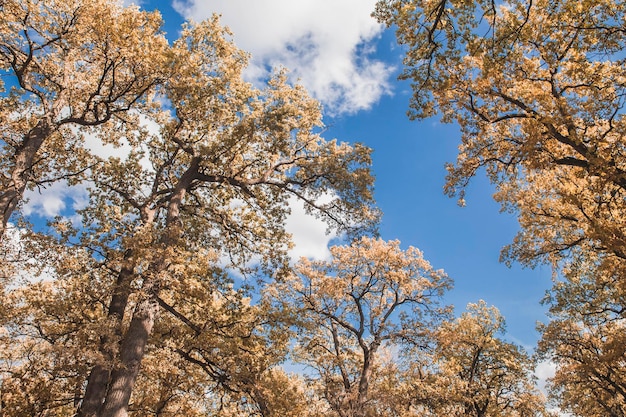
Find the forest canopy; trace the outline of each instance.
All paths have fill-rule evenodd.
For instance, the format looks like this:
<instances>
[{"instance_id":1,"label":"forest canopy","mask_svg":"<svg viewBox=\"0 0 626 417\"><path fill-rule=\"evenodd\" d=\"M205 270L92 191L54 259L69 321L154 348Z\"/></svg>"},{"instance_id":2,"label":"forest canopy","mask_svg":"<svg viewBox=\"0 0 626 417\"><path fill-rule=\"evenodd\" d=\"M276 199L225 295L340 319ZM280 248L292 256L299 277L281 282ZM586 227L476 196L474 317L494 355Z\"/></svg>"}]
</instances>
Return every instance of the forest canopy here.
<instances>
[{"instance_id":1,"label":"forest canopy","mask_svg":"<svg viewBox=\"0 0 626 417\"><path fill-rule=\"evenodd\" d=\"M462 137L456 162L449 165L444 192L463 203L469 181L484 171L496 188L495 199L519 219L520 232L501 254L503 262L553 266L555 284L543 300L551 312L534 353L507 338L504 318L496 307L478 299L459 312L445 300L454 283L444 270L433 267L418 248L379 236L382 214L374 199L373 150L361 143L326 137L322 105L279 66L261 84L246 81L249 54L237 47L218 16L182 25L175 39L165 36L162 14L111 0L6 0L0 3L0 254L0 416L263 416L408 417L412 416L533 417L557 415L560 411L583 417L626 416L625 293L626 162L623 155L626 6L615 2L534 1L379 0L372 15L393 30L404 50L402 79L413 82L409 116L417 121L437 115L460 128ZM326 259L289 258L294 242L286 221L298 205L335 236ZM28 214L28 193L54 186L81 190L85 201L44 222ZM539 360L556 366L545 394L537 387L536 367Z\"/></svg>"},{"instance_id":2,"label":"forest canopy","mask_svg":"<svg viewBox=\"0 0 626 417\"><path fill-rule=\"evenodd\" d=\"M449 165L446 192L463 200L469 180L483 170L497 189L494 197L504 209L517 215L521 228L513 242L502 251L502 260L532 266L548 262L558 279L545 301L550 307L552 322L542 329L541 353L558 364L551 391L563 410L582 416L610 415L623 416L626 412L626 393L621 375L626 364L623 349L612 350L624 335L624 304L626 177L624 100L626 96L626 68L624 60L626 6L623 2L607 1L455 1L380 0L374 16L396 30L397 40L407 48L402 76L413 83L410 116L417 119L440 113L443 121L457 123L463 135L456 163Z\"/></svg>"}]
</instances>

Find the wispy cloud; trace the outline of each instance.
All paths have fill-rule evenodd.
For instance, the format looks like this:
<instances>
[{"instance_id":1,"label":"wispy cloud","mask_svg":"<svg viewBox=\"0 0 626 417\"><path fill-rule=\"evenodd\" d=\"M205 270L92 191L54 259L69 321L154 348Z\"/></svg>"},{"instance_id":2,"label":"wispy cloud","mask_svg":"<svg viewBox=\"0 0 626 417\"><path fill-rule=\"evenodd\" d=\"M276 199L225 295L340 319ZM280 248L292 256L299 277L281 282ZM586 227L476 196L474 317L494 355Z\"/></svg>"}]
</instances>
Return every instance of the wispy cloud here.
<instances>
[{"instance_id":1,"label":"wispy cloud","mask_svg":"<svg viewBox=\"0 0 626 417\"><path fill-rule=\"evenodd\" d=\"M174 6L185 18L198 21L208 18L214 13L222 14L222 23L233 31L234 39L238 46L252 54L251 66L247 74L253 81L265 78L272 68L284 66L319 100L324 104L326 111L332 114L351 113L371 107L381 96L390 91L390 79L393 69L381 61L373 58L373 46L384 28L369 15L374 9L375 0L218 0L211 1L193 0L174 0Z\"/></svg>"},{"instance_id":2,"label":"wispy cloud","mask_svg":"<svg viewBox=\"0 0 626 417\"><path fill-rule=\"evenodd\" d=\"M545 394L547 394L547 383L550 378L554 377L556 369L556 363L549 361L543 361L538 363L535 370L535 374L538 380L538 384L541 391Z\"/></svg>"}]
</instances>

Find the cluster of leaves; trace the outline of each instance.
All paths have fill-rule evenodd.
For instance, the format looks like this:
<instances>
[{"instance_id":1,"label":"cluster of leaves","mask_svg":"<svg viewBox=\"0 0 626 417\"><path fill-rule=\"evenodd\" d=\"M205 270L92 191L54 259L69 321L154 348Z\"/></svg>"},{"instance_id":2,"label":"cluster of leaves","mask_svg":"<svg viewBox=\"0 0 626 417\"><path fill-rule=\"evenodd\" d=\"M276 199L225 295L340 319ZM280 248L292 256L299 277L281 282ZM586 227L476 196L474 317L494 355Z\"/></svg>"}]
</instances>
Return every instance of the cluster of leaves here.
<instances>
[{"instance_id":1,"label":"cluster of leaves","mask_svg":"<svg viewBox=\"0 0 626 417\"><path fill-rule=\"evenodd\" d=\"M419 119L440 112L444 121L456 121L464 134L455 165L450 165L446 191L463 199L465 185L482 168L496 186L495 197L505 209L517 214L522 230L501 255L506 262L517 260L530 267L546 261L554 267L556 282L546 302L551 305L552 323L543 328L542 354L557 363L557 373L552 382L553 397L562 410L582 416L626 415L624 352L619 346L624 337L624 274L626 266L626 171L624 101L626 97L626 66L624 61L626 4L612 0L584 1L513 0L502 3L490 0L472 2L460 0L379 0L375 14L381 22L396 26L398 41L407 46L403 78L412 80L414 89L410 115Z\"/></svg>"},{"instance_id":2,"label":"cluster of leaves","mask_svg":"<svg viewBox=\"0 0 626 417\"><path fill-rule=\"evenodd\" d=\"M6 415L73 415L86 416L165 415L202 415L225 412L233 404L253 412L287 414L288 397L280 397L275 387L290 379L274 367L284 357L288 336L280 330L281 320L262 303L251 303L249 289L235 282L235 274L281 277L288 266L287 251L292 243L284 225L292 203L298 201L332 228L348 236L371 228L379 215L373 206L368 148L321 138L321 106L299 86L288 85L284 72L278 71L261 90L241 79L248 55L236 48L216 18L183 27L180 37L170 45L161 32L161 16L111 1L19 1L1 2L0 65L11 89L1 98L0 210L3 214L0 237L7 256L2 258L1 409ZM85 206L52 222L48 233L37 233L25 222L22 228L7 228L11 215L16 220L26 190L61 180L88 193ZM96 152L104 143L122 146L118 157L106 157Z\"/></svg>"},{"instance_id":3,"label":"cluster of leaves","mask_svg":"<svg viewBox=\"0 0 626 417\"><path fill-rule=\"evenodd\" d=\"M479 302L455 321L440 300L452 283L443 271L434 270L418 250L372 238L379 214L373 204L369 149L322 138L321 106L301 87L288 84L285 71L278 71L259 89L241 79L248 57L232 43L217 18L183 26L179 39L169 44L161 31L161 16L109 0L6 0L0 3L0 67L9 91L0 95L0 242L4 255L0 263L0 415L108 417L145 416L329 416L348 417L443 415L474 416L546 416L532 376L533 362L521 348L498 337L505 324L496 309ZM620 184L620 164L566 153L580 122L564 116L574 133L539 115L555 109L534 105L511 110L521 102L480 72L484 65L508 83L506 68L516 49L501 49L496 57L468 30L457 31L455 24L471 24L472 4L459 1L459 13L452 16L445 2L423 2L433 23L411 20L426 31L427 61L415 55L414 66L428 65L406 75L421 81L421 90L431 89L448 118L455 114L466 131L464 150L450 176L451 193L481 166L487 166L494 179L503 179L499 196L522 212L530 209L532 187L549 184L563 196L591 198L577 189L593 173L600 187ZM331 261L289 263L290 236L284 224L294 202L300 203L352 243L331 248ZM60 180L87 193L86 205L37 229L19 217L25 192ZM568 253L587 244L599 255L568 276L591 277L621 256L616 228L611 242L594 235L567 246ZM615 137L620 122L616 111L603 130L588 128L615 146L578 145L572 149L607 158L620 150ZM501 20L494 7L485 9L496 34L503 20L506 36L522 43L532 7L527 10L526 22L517 26L514 6ZM619 363L620 338L590 338L590 347L599 344L617 361L615 368L584 370L614 375ZM532 180L542 172L525 156L538 154L557 166L544 182ZM512 253L540 247L544 254L566 252L545 249L539 234L533 239L520 238ZM539 140L516 151L515 147L531 129L555 140L541 148ZM557 70L551 100L562 101L581 87L561 89ZM523 71L547 78L541 52ZM470 51L484 52L485 62L449 51L466 41ZM591 224L562 230L563 242L590 231ZM380 4L380 17L386 5L410 18L417 8L388 2ZM499 156L498 128L515 134ZM306 368L300 375L288 374L282 367L287 359ZM121 147L117 158L97 153L104 143ZM586 213L587 206L573 206L559 220ZM444 55L436 44L440 32L451 38ZM546 195L541 201L547 213L557 208ZM621 407L609 395L602 397L612 411ZM563 399L574 399L564 378ZM602 211L612 215L614 207L603 200ZM415 109L428 107L417 94ZM486 96L499 97L498 106L489 104ZM513 88L536 97L520 83ZM527 215L527 231L536 226ZM605 295L619 308L608 288ZM603 222L595 230L613 227Z\"/></svg>"},{"instance_id":4,"label":"cluster of leaves","mask_svg":"<svg viewBox=\"0 0 626 417\"><path fill-rule=\"evenodd\" d=\"M325 415L344 417L388 416L392 417L426 416L548 416L544 399L535 386L533 361L521 347L505 341L498 335L504 331L504 320L495 307L488 307L483 301L468 306L468 311L455 320L451 318L451 307L440 305L442 297L452 282L442 270L434 270L415 247L402 251L399 242L368 238L361 238L350 245L332 247L332 260L314 262L303 259L296 265L294 276L269 288L281 311L292 310L295 314L296 345L291 358L304 366L309 389L326 405Z\"/></svg>"}]
</instances>

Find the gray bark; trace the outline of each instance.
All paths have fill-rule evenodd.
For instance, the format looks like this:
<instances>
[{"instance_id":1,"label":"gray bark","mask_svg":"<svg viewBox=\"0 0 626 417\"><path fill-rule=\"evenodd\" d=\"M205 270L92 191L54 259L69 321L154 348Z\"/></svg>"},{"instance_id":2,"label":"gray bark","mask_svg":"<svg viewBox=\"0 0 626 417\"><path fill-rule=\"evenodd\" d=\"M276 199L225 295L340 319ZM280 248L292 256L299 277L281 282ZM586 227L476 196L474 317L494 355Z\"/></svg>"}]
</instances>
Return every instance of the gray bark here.
<instances>
[{"instance_id":1,"label":"gray bark","mask_svg":"<svg viewBox=\"0 0 626 417\"><path fill-rule=\"evenodd\" d=\"M151 290L147 297L138 304L135 310L127 333L120 348L120 365L114 369L111 375L111 382L100 416L105 417L126 417L132 391L140 369L141 362L144 356L149 336L151 335L158 311L157 292L156 288Z\"/></svg>"},{"instance_id":2,"label":"gray bark","mask_svg":"<svg viewBox=\"0 0 626 417\"><path fill-rule=\"evenodd\" d=\"M120 349L120 365L112 371L110 385L99 417L127 417L129 404L133 388L135 384L151 333L159 311L159 305L158 301L160 288L159 276L167 270L166 259L160 259L149 267L149 271L146 276L143 288L145 296L136 307L128 330L122 341ZM159 242L164 249L177 244L182 232L180 228L179 219L180 209L187 191L198 174L200 158L194 157L185 173L181 176L169 199L164 232Z\"/></svg>"},{"instance_id":3,"label":"gray bark","mask_svg":"<svg viewBox=\"0 0 626 417\"><path fill-rule=\"evenodd\" d=\"M15 160L10 179L5 189L0 190L0 211L2 218L0 225L0 240L2 240L5 234L7 225L10 218L20 202L22 201L25 190L29 182L36 155L45 140L52 132L52 128L46 119L44 118L38 122L36 126L25 135L21 146L15 150Z\"/></svg>"},{"instance_id":4,"label":"gray bark","mask_svg":"<svg viewBox=\"0 0 626 417\"><path fill-rule=\"evenodd\" d=\"M77 413L77 417L97 417L106 397L111 375L112 365L115 354L110 348L110 339L107 335L103 335L100 341L100 351L104 358L104 363L95 364L89 376L83 399ZM109 305L108 317L115 320L115 335L121 338L122 332L121 328L124 315L130 293L130 287L133 277L133 268L130 264L124 266L119 273L112 298ZM130 251L125 254L125 260L130 262L129 259L131 255Z\"/></svg>"}]
</instances>

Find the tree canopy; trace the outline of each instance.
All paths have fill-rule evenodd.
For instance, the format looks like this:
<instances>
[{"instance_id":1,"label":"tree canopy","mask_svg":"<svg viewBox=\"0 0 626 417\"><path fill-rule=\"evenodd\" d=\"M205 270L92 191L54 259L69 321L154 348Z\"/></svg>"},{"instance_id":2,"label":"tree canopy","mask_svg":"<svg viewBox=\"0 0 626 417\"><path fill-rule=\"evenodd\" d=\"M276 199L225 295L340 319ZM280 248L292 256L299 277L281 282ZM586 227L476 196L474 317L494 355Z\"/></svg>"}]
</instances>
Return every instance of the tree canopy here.
<instances>
[{"instance_id":1,"label":"tree canopy","mask_svg":"<svg viewBox=\"0 0 626 417\"><path fill-rule=\"evenodd\" d=\"M451 285L451 281L442 270L434 270L418 249L412 247L403 252L398 241L387 242L365 237L347 246L331 247L332 260L315 262L303 258L295 267L295 274L272 290L285 310L293 310L297 318L296 338L298 347L293 359L310 367L320 395L327 403L332 414L341 417L357 417L394 415L390 408L394 405L384 400L390 397L389 387L385 386L384 374L391 365L383 360L385 353L404 344L416 344L418 340L428 340L428 332L449 314L448 308L439 305L442 295Z\"/></svg>"},{"instance_id":2,"label":"tree canopy","mask_svg":"<svg viewBox=\"0 0 626 417\"><path fill-rule=\"evenodd\" d=\"M186 388L160 379L171 361L180 364L175 372L192 381L187 389L204 393L207 379L219 389L251 395L259 407L272 400L261 395L256 381L281 377L269 368L281 358L267 353L282 348L279 336L268 329L262 306L247 306L245 287L235 288L227 268L249 276L256 268L266 276L280 276L287 265L286 253L291 244L284 222L292 204L298 201L333 228L350 236L373 227L378 212L373 208L368 148L321 138L321 107L299 86L288 85L283 71L278 71L261 90L241 79L248 56L234 46L216 18L185 26L179 39L169 46L158 33L159 17L105 2L101 21L97 4L79 2L64 9L37 3L7 4L7 25L46 25L49 13L60 20L47 29L28 27L20 32L25 51L9 44L16 32L9 28L3 52L18 86L3 100L42 106L40 123L50 127L38 137L26 168L19 168L14 156L27 146L8 142L12 136L26 143L31 133L7 126L12 135L4 141L8 175L17 169L23 181L19 187L6 183L8 215L29 180L34 185L41 178L30 175L35 162L49 155L42 146L52 146L51 160L61 159L68 150L48 138L67 123L89 126L107 122L120 111L127 114L107 129L90 133L105 141L119 141L129 149L122 157L103 158L80 144L85 133L70 128L83 163L81 180L88 185L89 201L76 218L58 218L47 235L29 232L22 236L22 258L13 261L36 259L49 274L41 282L31 279L6 285L6 351L2 385L12 393L3 401L9 413L70 413L75 406L79 416L122 416L147 409L205 411L180 391ZM115 25L131 30L150 28L159 47L137 43ZM84 13L99 23L102 40L80 36L92 24L80 20ZM87 65L92 51L103 59L101 75ZM136 91L134 72L146 65L146 79ZM119 37L142 51L119 48L112 43ZM31 68L47 67L49 61L51 74L37 75ZM4 105L4 116L23 114ZM67 33L78 37L75 44L63 42ZM64 53L79 57L75 63L64 59ZM46 114L49 98L56 113ZM136 94L130 99L122 95L128 90ZM106 26L109 14L117 24ZM141 101L142 105L128 111L131 104ZM78 82L85 70L85 86ZM79 98L84 101L68 102L65 98ZM118 81L127 84L118 92ZM17 348L8 347L19 338Z\"/></svg>"},{"instance_id":3,"label":"tree canopy","mask_svg":"<svg viewBox=\"0 0 626 417\"><path fill-rule=\"evenodd\" d=\"M414 417L418 416L535 417L551 415L532 375L539 359L555 362L558 368L548 387L555 406L578 416L624 416L626 400L624 333L626 250L626 162L623 156L626 5L610 1L547 1L379 0L373 16L394 29L406 50L402 78L414 82L409 115L416 120L440 114L444 122L457 122L463 134L456 163L449 165L445 192L464 203L466 186L483 169L496 187L495 199L518 216L522 230L502 254L502 260L532 266L548 261L555 269L555 285L546 296L551 322L541 326L542 338L535 357L505 338L504 319L497 309L480 300L456 317L443 296L453 283L443 270L433 268L419 249L377 236L381 214L374 204L371 148L324 137L321 105L279 67L259 86L243 79L249 55L237 47L217 17L184 24L177 39L166 40L160 15L118 1L0 1L0 210L0 417L74 415L81 417L174 416ZM288 258L293 242L285 222L297 203L339 237L326 260ZM58 183L82 190L86 201L70 213L33 226L22 212L26 192ZM119 147L115 157L97 150L106 143Z\"/></svg>"},{"instance_id":4,"label":"tree canopy","mask_svg":"<svg viewBox=\"0 0 626 417\"><path fill-rule=\"evenodd\" d=\"M118 1L62 1L50 2L9 0L2 3L0 29L0 71L10 76L0 80L0 92L8 87L9 91L0 97L0 127L2 134L0 168L0 209L1 215L0 240L11 216L22 201L25 190L44 186L60 179L75 180L92 162L84 147L84 133L90 128L96 128L101 140L113 143L119 140L121 131L132 122L131 110L144 105L148 97L169 71L165 58L167 42L160 29L162 22L159 14L140 11L137 7L120 7Z\"/></svg>"},{"instance_id":5,"label":"tree canopy","mask_svg":"<svg viewBox=\"0 0 626 417\"><path fill-rule=\"evenodd\" d=\"M411 0L380 0L374 16L389 26L395 25L398 41L407 47L401 78L412 80L414 93L409 114L414 118L424 118L440 113L443 121L457 123L463 133L456 163L448 167L446 192L464 202L465 189L470 179L482 169L496 186L495 198L504 208L517 214L522 229L501 255L506 262L519 261L530 267L546 261L553 266L558 281L548 302L554 301L555 324L546 330L547 345L557 346L554 339L559 333L567 344L575 333L553 332L559 326L571 327L559 318L612 314L611 320L624 320L623 296L626 241L624 237L626 160L624 150L626 71L624 61L626 7L622 1L530 1L514 0L502 3L489 0L473 2L450 0L417 1ZM555 382L560 386L575 382L558 374L570 366L558 367ZM565 409L578 413L582 410L569 401ZM561 361L561 353L555 352L554 360ZM611 326L619 334L620 326Z\"/></svg>"}]
</instances>

